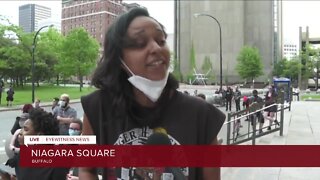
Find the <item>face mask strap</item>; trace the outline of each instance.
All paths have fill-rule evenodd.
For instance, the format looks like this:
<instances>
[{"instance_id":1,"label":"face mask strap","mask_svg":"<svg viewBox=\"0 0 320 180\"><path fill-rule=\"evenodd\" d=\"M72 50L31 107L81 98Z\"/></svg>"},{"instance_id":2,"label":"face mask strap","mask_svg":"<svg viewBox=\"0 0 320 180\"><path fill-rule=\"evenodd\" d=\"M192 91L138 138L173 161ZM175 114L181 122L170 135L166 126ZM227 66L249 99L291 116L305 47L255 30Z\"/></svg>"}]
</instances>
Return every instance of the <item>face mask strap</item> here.
<instances>
[{"instance_id":1,"label":"face mask strap","mask_svg":"<svg viewBox=\"0 0 320 180\"><path fill-rule=\"evenodd\" d=\"M122 58L120 58L121 62L125 67L131 74L133 77L135 75L125 63Z\"/></svg>"}]
</instances>

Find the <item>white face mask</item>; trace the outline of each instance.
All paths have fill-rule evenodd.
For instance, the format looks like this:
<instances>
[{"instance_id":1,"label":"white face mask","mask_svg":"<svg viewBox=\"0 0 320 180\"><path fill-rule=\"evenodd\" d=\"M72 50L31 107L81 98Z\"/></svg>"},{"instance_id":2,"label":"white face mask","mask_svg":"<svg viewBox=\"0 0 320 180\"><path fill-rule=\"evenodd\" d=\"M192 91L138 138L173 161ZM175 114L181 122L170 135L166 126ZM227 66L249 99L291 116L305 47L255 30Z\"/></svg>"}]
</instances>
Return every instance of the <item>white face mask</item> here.
<instances>
[{"instance_id":1,"label":"white face mask","mask_svg":"<svg viewBox=\"0 0 320 180\"><path fill-rule=\"evenodd\" d=\"M26 120L25 119L23 120L20 119L19 121L19 125L22 129Z\"/></svg>"},{"instance_id":2,"label":"white face mask","mask_svg":"<svg viewBox=\"0 0 320 180\"><path fill-rule=\"evenodd\" d=\"M59 101L59 105L61 108L65 108L66 102L64 101Z\"/></svg>"},{"instance_id":3,"label":"white face mask","mask_svg":"<svg viewBox=\"0 0 320 180\"><path fill-rule=\"evenodd\" d=\"M121 61L122 63L132 75L132 76L128 78L128 81L135 87L145 94L151 101L156 102L159 98L162 93L164 88L166 85L169 74L168 70L166 74L166 75L164 78L164 79L156 81L150 80L141 76L135 75L124 62L125 61Z\"/></svg>"}]
</instances>

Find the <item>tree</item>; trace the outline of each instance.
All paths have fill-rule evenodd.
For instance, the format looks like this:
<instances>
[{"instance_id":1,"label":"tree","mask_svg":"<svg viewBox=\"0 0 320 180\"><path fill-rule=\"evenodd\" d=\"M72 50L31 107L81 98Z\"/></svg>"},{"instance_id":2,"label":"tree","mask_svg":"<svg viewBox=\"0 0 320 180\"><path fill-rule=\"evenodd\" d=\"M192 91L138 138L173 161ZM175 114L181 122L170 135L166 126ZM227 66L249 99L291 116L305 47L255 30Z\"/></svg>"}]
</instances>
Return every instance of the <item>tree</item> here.
<instances>
[{"instance_id":1,"label":"tree","mask_svg":"<svg viewBox=\"0 0 320 180\"><path fill-rule=\"evenodd\" d=\"M71 31L66 37L65 41L63 41L62 48L62 56L61 60L62 64L59 65L59 69L61 69L64 71L61 71L64 76L73 75L78 76L80 83L80 91L82 91L83 83L83 76L89 75L96 64L98 57L99 49L99 45L97 41L88 34L84 28L76 28Z\"/></svg>"},{"instance_id":2,"label":"tree","mask_svg":"<svg viewBox=\"0 0 320 180\"><path fill-rule=\"evenodd\" d=\"M276 62L274 65L273 71L272 72L273 76L280 77L282 77L284 75L284 71L286 67L287 61L287 60L288 59L285 58L281 59L282 60Z\"/></svg>"},{"instance_id":3,"label":"tree","mask_svg":"<svg viewBox=\"0 0 320 180\"><path fill-rule=\"evenodd\" d=\"M61 71L59 67L63 66L62 62L60 62L61 59L62 45L64 38L55 28L51 28L46 32L40 33L40 37L38 37L37 48L37 59L36 63L39 63L47 65L42 67L46 68L47 73L41 78L45 78L49 80L53 77L57 77L56 78L57 85L59 85L59 75Z\"/></svg>"},{"instance_id":4,"label":"tree","mask_svg":"<svg viewBox=\"0 0 320 180\"><path fill-rule=\"evenodd\" d=\"M21 28L17 26L12 24L6 19L6 20L9 25L0 24L0 62L1 75L0 73L1 78L8 78L12 80L15 85L19 86L19 85L23 86L26 78L29 74L31 66L31 56L30 49L31 45L26 39L30 39L31 35L24 33ZM16 39L12 39L9 34L9 33L14 36L19 37Z\"/></svg>"},{"instance_id":5,"label":"tree","mask_svg":"<svg viewBox=\"0 0 320 180\"><path fill-rule=\"evenodd\" d=\"M262 72L263 67L262 60L261 62L261 57L257 48L254 47L244 46L241 50L237 58L238 63L236 67L236 69L238 72L241 78L245 79L250 78L253 82L253 80L261 75L263 75L263 70Z\"/></svg>"},{"instance_id":6,"label":"tree","mask_svg":"<svg viewBox=\"0 0 320 180\"><path fill-rule=\"evenodd\" d=\"M297 81L298 79L299 72L301 67L302 67L300 62L298 57L299 56L295 57L290 60L288 60L285 58L275 63L273 71L273 75L279 77L285 77L290 78L292 82Z\"/></svg>"},{"instance_id":7,"label":"tree","mask_svg":"<svg viewBox=\"0 0 320 180\"><path fill-rule=\"evenodd\" d=\"M189 63L190 61L189 67L189 71L187 75L187 80L191 81L191 83L194 79L194 69L197 69L196 65L196 61L195 52L193 41L192 44L190 51L190 56Z\"/></svg>"},{"instance_id":8,"label":"tree","mask_svg":"<svg viewBox=\"0 0 320 180\"><path fill-rule=\"evenodd\" d=\"M283 76L291 79L291 81L296 81L298 80L299 70L301 67L301 65L298 58L294 58L291 60L286 62L285 67L283 71Z\"/></svg>"},{"instance_id":9,"label":"tree","mask_svg":"<svg viewBox=\"0 0 320 180\"><path fill-rule=\"evenodd\" d=\"M183 78L182 74L180 70L180 66L178 61L177 59L173 59L173 71L172 73L175 78L179 81L181 82L183 79Z\"/></svg>"},{"instance_id":10,"label":"tree","mask_svg":"<svg viewBox=\"0 0 320 180\"><path fill-rule=\"evenodd\" d=\"M202 70L204 74L205 73L206 74L209 81L213 81L214 80L214 76L213 71L212 64L209 56L205 56L202 66Z\"/></svg>"}]
</instances>

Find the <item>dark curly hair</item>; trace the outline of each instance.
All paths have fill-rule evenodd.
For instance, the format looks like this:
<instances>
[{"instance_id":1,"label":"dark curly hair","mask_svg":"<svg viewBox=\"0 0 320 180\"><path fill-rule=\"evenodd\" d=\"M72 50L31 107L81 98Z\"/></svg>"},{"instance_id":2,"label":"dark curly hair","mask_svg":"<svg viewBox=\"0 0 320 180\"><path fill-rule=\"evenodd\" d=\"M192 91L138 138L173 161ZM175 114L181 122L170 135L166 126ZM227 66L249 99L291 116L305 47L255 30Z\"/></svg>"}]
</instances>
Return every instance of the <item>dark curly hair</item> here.
<instances>
[{"instance_id":1,"label":"dark curly hair","mask_svg":"<svg viewBox=\"0 0 320 180\"><path fill-rule=\"evenodd\" d=\"M36 133L40 133L43 135L59 135L59 127L58 122L52 115L47 112L42 110L43 109L33 109L28 113L30 114L29 118L32 123L33 128Z\"/></svg>"},{"instance_id":2,"label":"dark curly hair","mask_svg":"<svg viewBox=\"0 0 320 180\"><path fill-rule=\"evenodd\" d=\"M92 84L99 89L106 91L110 95L112 107L117 110L112 111L114 117L115 116L125 114L131 109L133 98L132 85L128 81L128 75L125 71L121 66L121 59L123 55L122 49L126 47L128 38L127 34L127 30L131 22L137 17L142 16L149 17L153 19L158 22L161 27L166 38L167 36L163 25L156 20L150 16L147 10L143 8L134 8L126 13L120 16L109 28L105 36L104 47L104 52L103 56L98 65L94 73L92 80ZM164 92L163 92L162 96L168 96L168 90L174 89L178 89L178 83L170 73ZM161 104L161 96L158 103Z\"/></svg>"}]
</instances>

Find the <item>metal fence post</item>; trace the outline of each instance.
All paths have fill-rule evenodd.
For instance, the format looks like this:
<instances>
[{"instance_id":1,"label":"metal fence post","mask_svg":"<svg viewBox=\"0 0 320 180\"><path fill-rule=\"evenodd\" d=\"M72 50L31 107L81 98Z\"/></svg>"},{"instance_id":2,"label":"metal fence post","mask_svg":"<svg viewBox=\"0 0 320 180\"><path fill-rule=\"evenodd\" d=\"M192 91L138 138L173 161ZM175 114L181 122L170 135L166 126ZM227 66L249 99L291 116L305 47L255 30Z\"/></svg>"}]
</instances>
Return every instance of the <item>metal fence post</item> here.
<instances>
[{"instance_id":1,"label":"metal fence post","mask_svg":"<svg viewBox=\"0 0 320 180\"><path fill-rule=\"evenodd\" d=\"M252 114L252 119L250 118L252 121L252 127L253 131L252 136L252 145L255 145L256 137L256 114ZM255 109L254 110L255 112Z\"/></svg>"},{"instance_id":2,"label":"metal fence post","mask_svg":"<svg viewBox=\"0 0 320 180\"><path fill-rule=\"evenodd\" d=\"M280 98L281 104L280 119L280 136L283 136L283 132L284 120L284 94L285 93L281 92L281 100Z\"/></svg>"},{"instance_id":3,"label":"metal fence post","mask_svg":"<svg viewBox=\"0 0 320 180\"><path fill-rule=\"evenodd\" d=\"M291 105L293 98L293 89L294 88L290 87L289 98L289 111L291 111Z\"/></svg>"},{"instance_id":4,"label":"metal fence post","mask_svg":"<svg viewBox=\"0 0 320 180\"><path fill-rule=\"evenodd\" d=\"M227 124L228 122L227 127L227 145L230 145L230 140L231 126L231 122L230 124L231 118L231 113L228 113L227 116Z\"/></svg>"}]
</instances>

